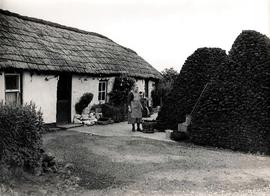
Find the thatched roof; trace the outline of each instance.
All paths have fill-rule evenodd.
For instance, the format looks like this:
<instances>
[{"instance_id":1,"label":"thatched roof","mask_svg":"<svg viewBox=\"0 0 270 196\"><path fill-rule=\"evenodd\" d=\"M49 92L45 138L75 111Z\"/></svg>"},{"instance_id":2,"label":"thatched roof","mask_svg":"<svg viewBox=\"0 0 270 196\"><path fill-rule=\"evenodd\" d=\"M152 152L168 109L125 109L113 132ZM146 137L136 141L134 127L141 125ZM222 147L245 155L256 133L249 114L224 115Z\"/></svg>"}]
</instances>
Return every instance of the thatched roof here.
<instances>
[{"instance_id":1,"label":"thatched roof","mask_svg":"<svg viewBox=\"0 0 270 196\"><path fill-rule=\"evenodd\" d=\"M106 37L99 34L85 31L77 29L38 19L23 16L0 9L0 69L8 69L6 68L28 70L58 72L68 72L81 74L102 75L111 75L126 74L133 77L150 78L160 78L160 73L142 58L133 51L118 44Z\"/></svg>"}]
</instances>

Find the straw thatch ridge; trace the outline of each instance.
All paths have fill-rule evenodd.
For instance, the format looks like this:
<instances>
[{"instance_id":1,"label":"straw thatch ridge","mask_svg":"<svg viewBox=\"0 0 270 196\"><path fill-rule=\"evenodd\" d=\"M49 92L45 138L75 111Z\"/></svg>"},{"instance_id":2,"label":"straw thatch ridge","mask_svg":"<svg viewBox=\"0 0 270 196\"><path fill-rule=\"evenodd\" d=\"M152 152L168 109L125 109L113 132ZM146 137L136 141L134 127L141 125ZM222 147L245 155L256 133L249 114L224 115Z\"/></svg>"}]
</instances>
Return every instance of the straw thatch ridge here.
<instances>
[{"instance_id":1,"label":"straw thatch ridge","mask_svg":"<svg viewBox=\"0 0 270 196\"><path fill-rule=\"evenodd\" d=\"M134 51L118 44L106 37L97 33L89 32L47 21L39 19L24 16L4 10L0 10L0 69L12 69L31 70L41 72L68 72L81 74L98 75L114 75L125 74L132 77L160 79L162 75Z\"/></svg>"}]
</instances>

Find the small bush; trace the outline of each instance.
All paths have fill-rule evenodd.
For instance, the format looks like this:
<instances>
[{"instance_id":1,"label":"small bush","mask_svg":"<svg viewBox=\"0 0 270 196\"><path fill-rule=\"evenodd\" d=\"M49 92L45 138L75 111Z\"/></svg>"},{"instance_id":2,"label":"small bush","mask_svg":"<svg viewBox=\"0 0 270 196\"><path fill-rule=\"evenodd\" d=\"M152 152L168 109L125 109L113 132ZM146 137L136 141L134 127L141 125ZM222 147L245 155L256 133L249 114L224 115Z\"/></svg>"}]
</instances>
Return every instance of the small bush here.
<instances>
[{"instance_id":1,"label":"small bush","mask_svg":"<svg viewBox=\"0 0 270 196\"><path fill-rule=\"evenodd\" d=\"M76 113L81 115L85 107L86 108L92 100L93 98L93 94L91 93L86 93L84 94L83 94L79 101L79 102L76 103L75 106Z\"/></svg>"},{"instance_id":2,"label":"small bush","mask_svg":"<svg viewBox=\"0 0 270 196\"><path fill-rule=\"evenodd\" d=\"M174 81L176 80L178 76L178 72L172 68L165 68L161 73L163 77L156 85L155 89L152 91L151 92L151 97L153 102L153 106L155 107L157 106L161 106L164 101L166 101L166 97L167 97L172 89Z\"/></svg>"},{"instance_id":3,"label":"small bush","mask_svg":"<svg viewBox=\"0 0 270 196\"><path fill-rule=\"evenodd\" d=\"M118 105L123 105L127 103L127 98L130 91L135 82L134 78L121 76L122 77L119 77L115 78L115 80L112 92L109 93L109 101L111 105L120 106Z\"/></svg>"},{"instance_id":4,"label":"small bush","mask_svg":"<svg viewBox=\"0 0 270 196\"><path fill-rule=\"evenodd\" d=\"M107 118L111 118L115 122L121 122L126 120L127 118L127 111L126 106L115 106L108 104L103 104L101 105L102 111L103 116Z\"/></svg>"},{"instance_id":5,"label":"small bush","mask_svg":"<svg viewBox=\"0 0 270 196\"><path fill-rule=\"evenodd\" d=\"M23 106L18 106L4 105L0 103L0 161L0 165L6 165L10 168L21 168L27 171L35 172L33 171L37 168L40 168L41 164L41 155L40 151L42 145L41 134L44 128L44 125L41 112L36 110L36 106L31 103Z\"/></svg>"}]
</instances>

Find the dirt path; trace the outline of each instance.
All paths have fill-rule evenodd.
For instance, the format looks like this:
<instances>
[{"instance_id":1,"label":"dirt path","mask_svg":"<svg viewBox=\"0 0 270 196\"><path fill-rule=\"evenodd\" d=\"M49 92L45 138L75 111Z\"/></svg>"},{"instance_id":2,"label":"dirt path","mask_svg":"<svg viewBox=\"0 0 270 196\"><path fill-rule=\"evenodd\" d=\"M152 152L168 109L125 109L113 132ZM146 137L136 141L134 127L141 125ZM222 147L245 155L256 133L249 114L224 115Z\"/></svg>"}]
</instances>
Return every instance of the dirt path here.
<instances>
[{"instance_id":1,"label":"dirt path","mask_svg":"<svg viewBox=\"0 0 270 196\"><path fill-rule=\"evenodd\" d=\"M121 136L115 137L96 136L89 134L69 131L54 133L45 135L44 139L44 143L47 150L55 155L60 160L73 163L75 166L74 174L80 178L79 185L81 190L80 195L185 195L267 195L270 191L270 157L252 155L211 148L206 148L184 143L173 143L142 138Z\"/></svg>"},{"instance_id":2,"label":"dirt path","mask_svg":"<svg viewBox=\"0 0 270 196\"><path fill-rule=\"evenodd\" d=\"M174 141L167 138L165 132L157 132L149 134L136 131L137 132L132 132L131 129L131 125L126 122L119 122L121 123L117 123L106 125L101 125L103 126L98 125L92 126L86 126L68 129L71 131L75 131L85 133L87 133L100 136L120 136L133 137L148 138L150 139L163 141L174 142Z\"/></svg>"}]
</instances>

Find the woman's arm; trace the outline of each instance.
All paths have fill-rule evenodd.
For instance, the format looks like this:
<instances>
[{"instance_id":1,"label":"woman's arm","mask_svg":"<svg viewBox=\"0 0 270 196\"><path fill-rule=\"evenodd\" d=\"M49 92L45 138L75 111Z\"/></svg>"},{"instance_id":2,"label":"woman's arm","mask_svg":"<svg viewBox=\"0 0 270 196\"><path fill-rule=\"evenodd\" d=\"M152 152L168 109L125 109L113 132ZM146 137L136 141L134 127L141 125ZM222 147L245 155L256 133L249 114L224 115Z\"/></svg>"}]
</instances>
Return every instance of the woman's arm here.
<instances>
[{"instance_id":1,"label":"woman's arm","mask_svg":"<svg viewBox=\"0 0 270 196\"><path fill-rule=\"evenodd\" d=\"M131 91L128 95L128 103L127 101L128 107L128 111L131 112L131 102L134 98L134 96L132 92Z\"/></svg>"}]
</instances>

